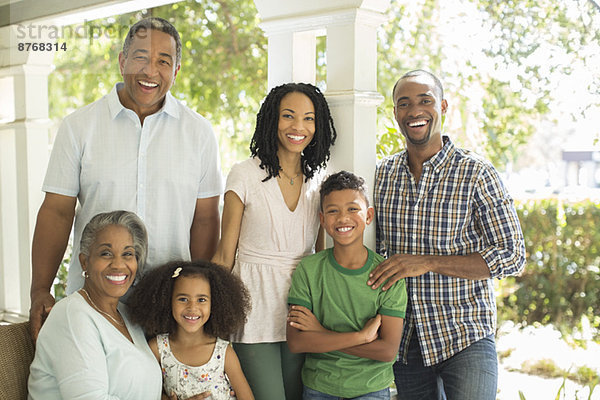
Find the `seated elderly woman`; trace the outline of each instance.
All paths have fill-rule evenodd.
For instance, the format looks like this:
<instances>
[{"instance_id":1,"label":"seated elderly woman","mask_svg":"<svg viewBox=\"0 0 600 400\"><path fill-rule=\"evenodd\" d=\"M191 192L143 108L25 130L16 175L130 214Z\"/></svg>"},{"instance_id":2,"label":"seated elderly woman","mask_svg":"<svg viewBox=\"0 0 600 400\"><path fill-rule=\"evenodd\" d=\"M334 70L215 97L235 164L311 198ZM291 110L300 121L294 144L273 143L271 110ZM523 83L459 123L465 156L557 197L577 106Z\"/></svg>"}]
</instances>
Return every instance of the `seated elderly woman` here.
<instances>
[{"instance_id":1,"label":"seated elderly woman","mask_svg":"<svg viewBox=\"0 0 600 400\"><path fill-rule=\"evenodd\" d=\"M147 344L143 331L129 322L124 305L118 302L132 284L136 275L143 268L147 251L147 232L142 222L133 212L115 211L96 215L85 227L81 239L81 252L79 256L85 279L83 288L60 301L53 307L39 334L36 346L35 357L31 365L28 386L30 399L161 399L161 369Z\"/></svg>"}]
</instances>

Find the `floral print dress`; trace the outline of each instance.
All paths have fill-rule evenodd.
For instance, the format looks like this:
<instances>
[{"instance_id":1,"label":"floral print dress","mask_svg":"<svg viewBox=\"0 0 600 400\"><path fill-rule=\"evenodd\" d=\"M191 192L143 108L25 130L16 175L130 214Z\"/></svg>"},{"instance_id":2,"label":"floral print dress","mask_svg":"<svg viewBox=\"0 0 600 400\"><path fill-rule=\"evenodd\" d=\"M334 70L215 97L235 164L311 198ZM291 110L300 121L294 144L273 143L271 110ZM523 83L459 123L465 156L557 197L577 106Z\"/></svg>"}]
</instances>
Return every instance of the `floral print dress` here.
<instances>
[{"instance_id":1,"label":"floral print dress","mask_svg":"<svg viewBox=\"0 0 600 400\"><path fill-rule=\"evenodd\" d=\"M169 395L173 392L176 394L178 399L183 400L206 391L211 391L211 400L228 400L236 397L230 396L231 387L224 370L225 354L229 342L218 338L217 339L211 358L207 363L201 366L194 367L183 364L174 356L170 348L168 334L161 334L157 336L157 342L160 356L163 378L163 387L165 392Z\"/></svg>"}]
</instances>

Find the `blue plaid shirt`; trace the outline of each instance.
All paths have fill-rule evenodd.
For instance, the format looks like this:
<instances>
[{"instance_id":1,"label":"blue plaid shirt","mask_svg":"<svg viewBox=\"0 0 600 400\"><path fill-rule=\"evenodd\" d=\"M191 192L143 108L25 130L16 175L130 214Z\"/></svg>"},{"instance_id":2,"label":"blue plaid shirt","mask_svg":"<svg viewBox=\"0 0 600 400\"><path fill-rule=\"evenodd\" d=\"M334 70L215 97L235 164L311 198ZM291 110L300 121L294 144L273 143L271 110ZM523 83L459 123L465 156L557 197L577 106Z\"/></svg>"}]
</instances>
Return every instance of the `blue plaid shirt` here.
<instances>
[{"instance_id":1,"label":"blue plaid shirt","mask_svg":"<svg viewBox=\"0 0 600 400\"><path fill-rule=\"evenodd\" d=\"M520 273L525 266L525 250L523 236L513 202L494 167L487 161L466 150L456 148L448 137L443 137L444 147L425 164L418 185L409 170L407 153L403 151L383 160L377 167L374 188L374 198L376 210L376 243L378 252L386 257L396 254L439 255L463 255L478 252L487 263L492 278L499 278ZM474 280L455 278L430 272L421 276L406 279L409 299L399 357L406 364L408 344L415 328L422 352L424 365L429 366L445 360L477 341L495 333L496 317L495 293L492 279Z\"/></svg>"}]
</instances>

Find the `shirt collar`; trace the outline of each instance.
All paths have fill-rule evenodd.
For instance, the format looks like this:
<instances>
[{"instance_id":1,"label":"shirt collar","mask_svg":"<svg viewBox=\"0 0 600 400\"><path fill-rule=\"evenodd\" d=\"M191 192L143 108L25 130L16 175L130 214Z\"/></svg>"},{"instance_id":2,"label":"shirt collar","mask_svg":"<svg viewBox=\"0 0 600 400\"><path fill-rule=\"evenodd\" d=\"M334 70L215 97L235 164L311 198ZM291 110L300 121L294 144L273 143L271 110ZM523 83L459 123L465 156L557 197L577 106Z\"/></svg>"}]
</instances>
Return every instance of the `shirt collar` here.
<instances>
[{"instance_id":1,"label":"shirt collar","mask_svg":"<svg viewBox=\"0 0 600 400\"><path fill-rule=\"evenodd\" d=\"M171 95L170 91L168 92L167 92L163 106L159 112L163 112L163 111L173 117L178 119L179 117L179 109L177 106L177 102L175 98Z\"/></svg>"},{"instance_id":2,"label":"shirt collar","mask_svg":"<svg viewBox=\"0 0 600 400\"><path fill-rule=\"evenodd\" d=\"M443 146L441 150L433 156L427 161L425 163L430 165L436 170L446 162L453 155L455 151L455 147L451 140L450 140L449 136L443 135L442 138ZM409 168L408 161L408 153L405 149L400 155L399 162L403 167L407 169Z\"/></svg>"},{"instance_id":3,"label":"shirt collar","mask_svg":"<svg viewBox=\"0 0 600 400\"><path fill-rule=\"evenodd\" d=\"M442 138L443 146L441 150L437 153L429 160L427 161L432 167L436 171L454 154L455 148L454 144L451 141L449 137L444 135Z\"/></svg>"},{"instance_id":4,"label":"shirt collar","mask_svg":"<svg viewBox=\"0 0 600 400\"><path fill-rule=\"evenodd\" d=\"M108 104L111 118L114 119L124 110L127 110L121 103L119 99L117 91L124 84L121 82L117 82L114 86L110 93L107 96ZM159 114L163 112L175 118L179 119L179 111L176 100L169 91L165 97L165 101L163 105L154 115Z\"/></svg>"}]
</instances>

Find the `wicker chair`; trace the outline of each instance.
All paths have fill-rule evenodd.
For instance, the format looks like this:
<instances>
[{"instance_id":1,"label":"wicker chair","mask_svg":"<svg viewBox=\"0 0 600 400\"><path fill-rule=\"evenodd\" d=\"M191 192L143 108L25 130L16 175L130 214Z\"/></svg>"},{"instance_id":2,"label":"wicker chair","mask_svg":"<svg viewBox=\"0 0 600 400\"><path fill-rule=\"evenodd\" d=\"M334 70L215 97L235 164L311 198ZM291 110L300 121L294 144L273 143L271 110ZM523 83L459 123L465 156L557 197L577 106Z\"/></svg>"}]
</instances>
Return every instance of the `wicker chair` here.
<instances>
[{"instance_id":1,"label":"wicker chair","mask_svg":"<svg viewBox=\"0 0 600 400\"><path fill-rule=\"evenodd\" d=\"M34 347L30 332L29 322L5 325L0 325L0 400L23 400L27 398L27 382L29 374L29 368L34 356Z\"/></svg>"}]
</instances>

